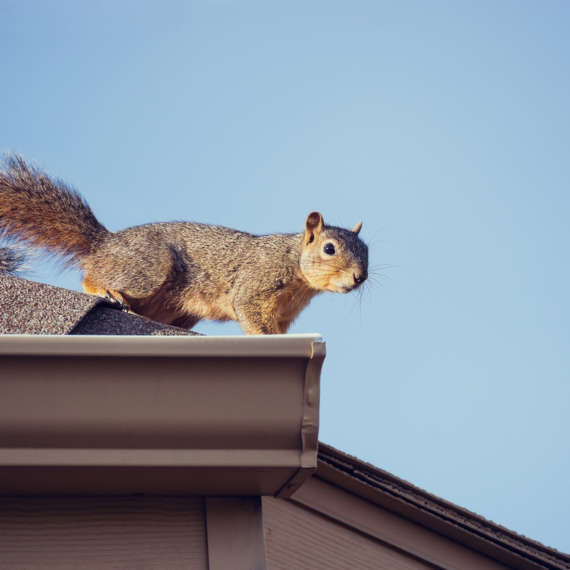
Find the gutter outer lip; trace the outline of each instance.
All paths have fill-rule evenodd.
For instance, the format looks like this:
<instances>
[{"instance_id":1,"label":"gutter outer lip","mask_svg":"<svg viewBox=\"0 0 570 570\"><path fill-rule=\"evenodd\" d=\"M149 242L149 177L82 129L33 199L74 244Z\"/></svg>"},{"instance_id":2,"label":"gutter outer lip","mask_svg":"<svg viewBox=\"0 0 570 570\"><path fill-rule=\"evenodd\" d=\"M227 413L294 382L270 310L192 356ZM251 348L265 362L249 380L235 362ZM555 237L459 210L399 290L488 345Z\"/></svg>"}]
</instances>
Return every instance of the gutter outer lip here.
<instances>
[{"instance_id":1,"label":"gutter outer lip","mask_svg":"<svg viewBox=\"0 0 570 570\"><path fill-rule=\"evenodd\" d=\"M68 336L56 335L0 335L0 355L71 356L108 356L183 357L302 357L313 358L315 350L313 344L325 345L321 335L315 333L305 334L230 336L148 336L126 335L113 337L94 335Z\"/></svg>"}]
</instances>

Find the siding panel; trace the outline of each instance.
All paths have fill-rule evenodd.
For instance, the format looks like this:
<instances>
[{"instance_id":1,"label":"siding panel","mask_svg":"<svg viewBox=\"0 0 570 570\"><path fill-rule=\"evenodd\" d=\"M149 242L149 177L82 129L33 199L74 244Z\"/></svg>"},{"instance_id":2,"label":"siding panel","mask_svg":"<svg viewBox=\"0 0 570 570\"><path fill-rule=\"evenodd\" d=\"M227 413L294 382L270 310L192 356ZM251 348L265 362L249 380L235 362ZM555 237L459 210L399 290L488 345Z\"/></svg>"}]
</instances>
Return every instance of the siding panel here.
<instances>
[{"instance_id":1,"label":"siding panel","mask_svg":"<svg viewBox=\"0 0 570 570\"><path fill-rule=\"evenodd\" d=\"M268 564L271 570L415 570L435 567L419 561L408 555L363 535L314 512L283 500L263 497L263 512Z\"/></svg>"},{"instance_id":2,"label":"siding panel","mask_svg":"<svg viewBox=\"0 0 570 570\"><path fill-rule=\"evenodd\" d=\"M170 569L202 570L207 568L206 540L202 497L16 497L0 498L0 570L86 569L157 570Z\"/></svg>"}]
</instances>

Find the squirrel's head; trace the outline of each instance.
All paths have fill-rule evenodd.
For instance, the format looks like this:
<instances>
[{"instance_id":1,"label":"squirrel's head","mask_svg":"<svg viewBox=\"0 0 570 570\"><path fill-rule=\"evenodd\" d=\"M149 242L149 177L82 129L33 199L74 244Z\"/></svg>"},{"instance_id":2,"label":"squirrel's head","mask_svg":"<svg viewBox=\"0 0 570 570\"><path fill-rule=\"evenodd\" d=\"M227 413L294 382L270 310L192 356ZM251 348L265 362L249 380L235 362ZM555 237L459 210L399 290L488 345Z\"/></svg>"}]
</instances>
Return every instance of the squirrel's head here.
<instances>
[{"instance_id":1,"label":"squirrel's head","mask_svg":"<svg viewBox=\"0 0 570 570\"><path fill-rule=\"evenodd\" d=\"M362 222L357 223L353 229L349 230L325 225L322 215L318 212L311 212L306 219L305 228L302 238L302 245L300 265L303 276L312 287L319 290L346 293L358 287L368 278L368 246L357 236L362 226Z\"/></svg>"}]
</instances>

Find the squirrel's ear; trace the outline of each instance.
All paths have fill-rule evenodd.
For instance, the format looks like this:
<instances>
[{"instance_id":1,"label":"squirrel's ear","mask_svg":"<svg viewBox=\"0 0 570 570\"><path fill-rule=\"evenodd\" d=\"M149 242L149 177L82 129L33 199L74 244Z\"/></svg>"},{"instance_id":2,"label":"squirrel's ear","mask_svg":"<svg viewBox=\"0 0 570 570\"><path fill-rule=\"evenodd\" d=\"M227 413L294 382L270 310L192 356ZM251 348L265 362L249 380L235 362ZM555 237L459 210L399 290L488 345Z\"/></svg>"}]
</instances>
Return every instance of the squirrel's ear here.
<instances>
[{"instance_id":1,"label":"squirrel's ear","mask_svg":"<svg viewBox=\"0 0 570 570\"><path fill-rule=\"evenodd\" d=\"M322 215L318 212L311 212L307 217L305 225L305 231L304 240L306 244L311 243L319 235L322 230L323 224L323 219Z\"/></svg>"},{"instance_id":2,"label":"squirrel's ear","mask_svg":"<svg viewBox=\"0 0 570 570\"><path fill-rule=\"evenodd\" d=\"M352 232L358 235L362 227L362 221L361 221L357 223L352 230Z\"/></svg>"}]
</instances>

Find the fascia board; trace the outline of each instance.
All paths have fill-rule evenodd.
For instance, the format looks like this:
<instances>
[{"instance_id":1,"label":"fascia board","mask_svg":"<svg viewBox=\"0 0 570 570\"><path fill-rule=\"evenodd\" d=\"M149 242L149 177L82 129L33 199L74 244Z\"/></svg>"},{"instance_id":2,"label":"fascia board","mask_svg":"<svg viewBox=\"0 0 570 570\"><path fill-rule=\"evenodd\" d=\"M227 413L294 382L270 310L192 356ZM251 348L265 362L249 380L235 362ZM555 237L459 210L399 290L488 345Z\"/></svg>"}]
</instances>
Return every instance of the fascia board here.
<instances>
[{"instance_id":1,"label":"fascia board","mask_svg":"<svg viewBox=\"0 0 570 570\"><path fill-rule=\"evenodd\" d=\"M29 493L178 493L224 495L290 495L316 470L320 372L326 349L320 335L281 335L257 337L46 337L13 335L0 337L0 494Z\"/></svg>"},{"instance_id":2,"label":"fascia board","mask_svg":"<svg viewBox=\"0 0 570 570\"><path fill-rule=\"evenodd\" d=\"M568 556L515 533L447 501L434 496L386 472L360 461L321 443L321 454L315 479L334 486L364 500L368 503L375 504L412 522L418 524L443 536L510 567L531 570L542 568L568 568ZM291 498L330 517L402 549L412 552L412 546L401 541L405 537L402 533L396 542L386 536L386 524L378 535L346 517L353 517L358 509L347 510L340 507L340 502L327 501L330 506L322 509L315 505L315 497L310 496L312 487L308 484ZM386 483L381 487L371 478L367 478L365 472L374 470ZM331 458L345 462L348 471L344 471L331 464ZM441 559L436 565L447 568ZM465 566L451 565L455 568Z\"/></svg>"}]
</instances>

